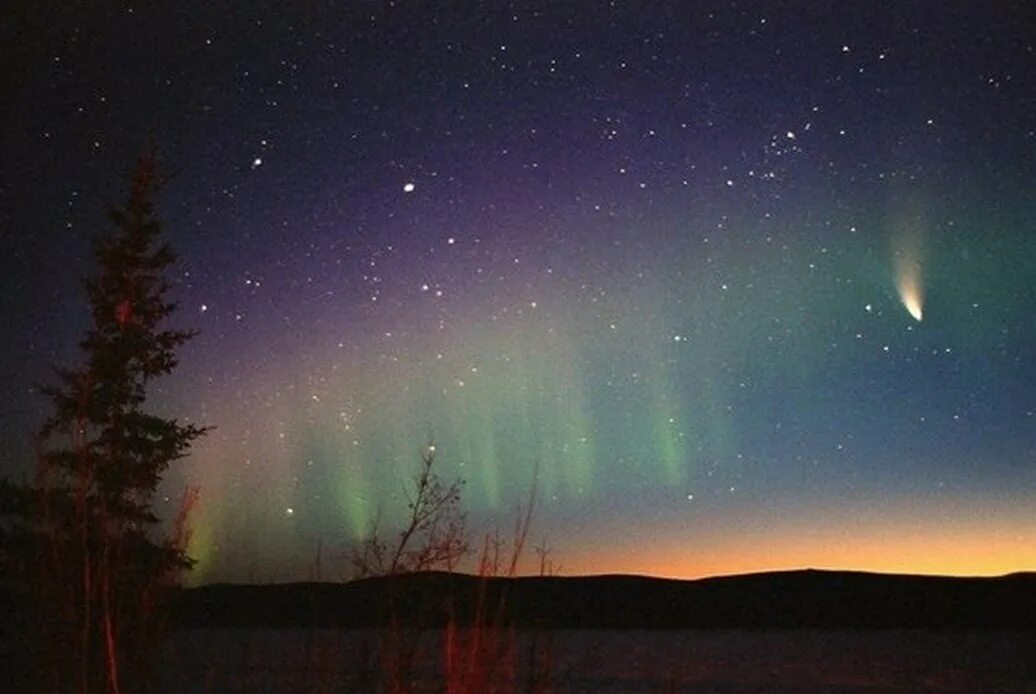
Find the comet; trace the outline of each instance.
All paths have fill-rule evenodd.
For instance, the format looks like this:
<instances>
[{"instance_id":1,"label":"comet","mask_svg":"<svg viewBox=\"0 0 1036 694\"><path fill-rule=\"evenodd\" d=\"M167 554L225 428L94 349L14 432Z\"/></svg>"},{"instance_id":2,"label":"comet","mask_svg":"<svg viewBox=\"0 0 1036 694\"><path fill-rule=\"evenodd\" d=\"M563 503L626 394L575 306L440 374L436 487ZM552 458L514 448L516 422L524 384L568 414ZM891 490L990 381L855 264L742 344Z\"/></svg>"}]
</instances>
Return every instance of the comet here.
<instances>
[{"instance_id":1,"label":"comet","mask_svg":"<svg viewBox=\"0 0 1036 694\"><path fill-rule=\"evenodd\" d=\"M897 262L896 281L896 286L901 302L908 312L916 321L921 322L923 317L924 292L922 281L922 275L920 263L909 259L901 259Z\"/></svg>"},{"instance_id":2,"label":"comet","mask_svg":"<svg viewBox=\"0 0 1036 694\"><path fill-rule=\"evenodd\" d=\"M899 215L893 227L896 231L892 243L892 257L893 281L902 304L914 320L921 322L923 318L925 296L923 271L924 247L923 239L924 219L923 214L915 211L911 214L905 212Z\"/></svg>"}]
</instances>

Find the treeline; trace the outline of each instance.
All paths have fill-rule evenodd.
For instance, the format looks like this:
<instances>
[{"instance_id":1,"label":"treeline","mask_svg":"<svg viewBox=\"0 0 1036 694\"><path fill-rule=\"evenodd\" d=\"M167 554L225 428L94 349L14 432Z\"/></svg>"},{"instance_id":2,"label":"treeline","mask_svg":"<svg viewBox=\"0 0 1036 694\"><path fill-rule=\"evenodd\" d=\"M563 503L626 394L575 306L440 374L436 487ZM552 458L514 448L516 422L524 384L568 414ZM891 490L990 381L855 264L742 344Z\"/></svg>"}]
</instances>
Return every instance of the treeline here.
<instances>
[{"instance_id":1,"label":"treeline","mask_svg":"<svg viewBox=\"0 0 1036 694\"><path fill-rule=\"evenodd\" d=\"M342 584L314 583L256 585L210 585L182 591L176 598L176 621L184 626L383 628L391 618L401 625L437 629L452 623L464 626L476 621L480 604L499 605L501 622L518 629L682 629L751 628L888 629L895 628L1036 630L1036 574L1018 574L993 578L932 577L807 570L702 579L690 581L630 576L564 577L552 576L490 577L441 572L427 572L395 576L390 594L384 578L365 579ZM391 611L386 597L392 595Z\"/></svg>"}]
</instances>

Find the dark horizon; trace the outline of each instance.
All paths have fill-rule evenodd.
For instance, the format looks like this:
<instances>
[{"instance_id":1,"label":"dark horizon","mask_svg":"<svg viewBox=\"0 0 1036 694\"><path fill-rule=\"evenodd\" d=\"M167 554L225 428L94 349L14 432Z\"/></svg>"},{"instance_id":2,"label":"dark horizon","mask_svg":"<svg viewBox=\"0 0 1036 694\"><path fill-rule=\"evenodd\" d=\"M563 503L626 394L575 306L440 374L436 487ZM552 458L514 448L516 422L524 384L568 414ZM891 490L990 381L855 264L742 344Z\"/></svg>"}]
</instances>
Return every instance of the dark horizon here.
<instances>
[{"instance_id":1,"label":"dark horizon","mask_svg":"<svg viewBox=\"0 0 1036 694\"><path fill-rule=\"evenodd\" d=\"M516 580L531 579L558 579L567 580L596 579L641 579L652 581L687 583L716 580L811 574L866 576L909 579L931 579L996 581L1000 579L1025 578L1036 576L1036 569L1022 569L1001 574L974 574L968 575L925 573L903 573L804 566L768 569L743 573L714 574L692 577L616 572L576 574L566 572L543 574L530 570L517 572L512 575L480 575L476 570L465 570L425 569L388 576L384 575L331 577L325 576L283 581L218 581L202 583L187 581L183 588L189 590L217 587L340 585L361 581L388 579L417 575L448 575L479 580L486 579Z\"/></svg>"},{"instance_id":2,"label":"dark horizon","mask_svg":"<svg viewBox=\"0 0 1036 694\"><path fill-rule=\"evenodd\" d=\"M802 570L690 580L617 575L573 577L561 576L477 576L439 571L367 578L345 583L305 582L286 584L221 584L185 589L174 600L174 613L179 625L193 628L218 626L352 628L384 625L389 614L401 624L434 628L471 623L479 605L491 605L501 612L494 617L512 628L592 629L731 629L740 628L889 629L922 628L952 630L973 629L1036 631L1036 573L971 578L891 575L854 572Z\"/></svg>"}]
</instances>

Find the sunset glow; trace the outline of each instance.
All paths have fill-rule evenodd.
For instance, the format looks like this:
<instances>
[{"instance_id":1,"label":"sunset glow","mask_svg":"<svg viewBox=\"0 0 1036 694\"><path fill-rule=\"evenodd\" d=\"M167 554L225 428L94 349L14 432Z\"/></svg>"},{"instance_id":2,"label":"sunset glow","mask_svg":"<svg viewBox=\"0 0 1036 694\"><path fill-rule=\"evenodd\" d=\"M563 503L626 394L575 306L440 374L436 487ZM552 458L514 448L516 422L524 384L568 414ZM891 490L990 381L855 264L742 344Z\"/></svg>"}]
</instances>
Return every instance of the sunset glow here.
<instances>
[{"instance_id":1,"label":"sunset glow","mask_svg":"<svg viewBox=\"0 0 1036 694\"><path fill-rule=\"evenodd\" d=\"M566 562L566 573L581 574L631 573L686 578L809 568L877 572L966 576L996 576L1036 567L1036 549L1030 539L1036 534L1036 520L1019 516L999 519L983 518L971 508L972 517L948 518L925 518L925 512L939 516L937 506L921 510L900 509L879 517L848 518L841 513L816 513L785 522L782 534L773 533L760 518L757 524L749 522L735 532L682 537L662 531L653 541L617 541L614 548Z\"/></svg>"}]
</instances>

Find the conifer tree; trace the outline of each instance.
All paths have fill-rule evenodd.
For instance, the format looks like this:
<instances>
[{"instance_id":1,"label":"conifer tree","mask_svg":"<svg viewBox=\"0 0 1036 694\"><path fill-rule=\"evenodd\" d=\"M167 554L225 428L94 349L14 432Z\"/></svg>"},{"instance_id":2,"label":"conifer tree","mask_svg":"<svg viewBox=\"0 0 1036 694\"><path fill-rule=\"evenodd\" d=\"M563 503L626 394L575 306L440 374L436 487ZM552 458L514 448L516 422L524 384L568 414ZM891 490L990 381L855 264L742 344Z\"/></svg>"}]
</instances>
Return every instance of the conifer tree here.
<instances>
[{"instance_id":1,"label":"conifer tree","mask_svg":"<svg viewBox=\"0 0 1036 694\"><path fill-rule=\"evenodd\" d=\"M79 345L85 356L81 366L57 370L58 385L41 389L52 400L53 412L42 428L37 479L29 489L6 485L6 510L23 516L21 537L30 537L34 555L25 562L32 584L41 651L52 650L55 657L48 685L61 690L129 692L142 686L148 647L152 646L161 586L172 574L191 565L182 536L156 539L158 522L152 504L158 485L170 463L186 455L193 441L206 432L204 428L146 412L147 384L177 366L176 352L194 333L164 326L177 306L166 297L171 286L165 275L176 256L161 236L161 227L152 205L159 185L153 153L139 159L126 204L109 212L113 231L96 239L93 249L98 273L84 281L92 321Z\"/></svg>"}]
</instances>

